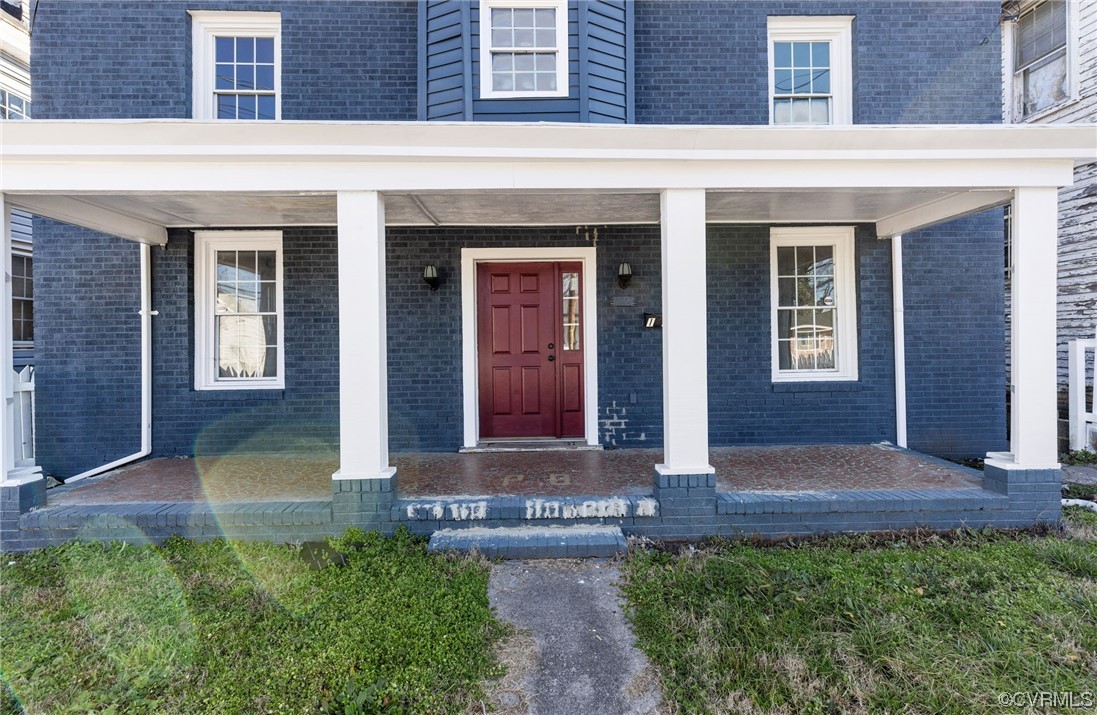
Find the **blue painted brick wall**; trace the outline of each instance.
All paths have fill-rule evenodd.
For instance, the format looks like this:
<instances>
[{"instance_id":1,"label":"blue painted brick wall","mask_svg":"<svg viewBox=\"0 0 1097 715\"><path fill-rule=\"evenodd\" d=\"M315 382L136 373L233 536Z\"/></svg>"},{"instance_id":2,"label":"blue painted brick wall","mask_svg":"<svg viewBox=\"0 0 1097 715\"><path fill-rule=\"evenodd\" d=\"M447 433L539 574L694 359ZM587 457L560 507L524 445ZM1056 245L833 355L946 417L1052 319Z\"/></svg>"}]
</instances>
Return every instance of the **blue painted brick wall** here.
<instances>
[{"instance_id":1,"label":"blue painted brick wall","mask_svg":"<svg viewBox=\"0 0 1097 715\"><path fill-rule=\"evenodd\" d=\"M34 16L32 83L36 117L55 119L88 118L187 118L191 116L191 22L186 10L280 11L282 23L282 117L287 120L415 120L417 112L417 6L414 0L356 1L165 0L138 2L41 0Z\"/></svg>"},{"instance_id":2,"label":"blue painted brick wall","mask_svg":"<svg viewBox=\"0 0 1097 715\"><path fill-rule=\"evenodd\" d=\"M1000 37L998 28L999 0L973 0L953 3L912 0L833 1L819 0L752 2L721 0L646 0L635 5L636 121L640 123L699 124L767 124L768 118L766 23L768 15L854 15L853 36L854 123L863 124L925 123L1000 123Z\"/></svg>"},{"instance_id":3,"label":"blue painted brick wall","mask_svg":"<svg viewBox=\"0 0 1097 715\"><path fill-rule=\"evenodd\" d=\"M38 351L35 380L37 460L47 472L68 477L136 452L140 447L140 340L139 247L134 243L35 217L35 338Z\"/></svg>"},{"instance_id":4,"label":"blue painted brick wall","mask_svg":"<svg viewBox=\"0 0 1097 715\"><path fill-rule=\"evenodd\" d=\"M855 382L772 384L771 379L769 242L769 227L713 225L708 230L709 354L710 441L714 445L802 443L860 443L895 439L895 426L891 305L890 243L878 241L866 230L858 230L856 243L858 295L859 380Z\"/></svg>"},{"instance_id":5,"label":"blue painted brick wall","mask_svg":"<svg viewBox=\"0 0 1097 715\"><path fill-rule=\"evenodd\" d=\"M1004 307L1004 272L1002 211L995 210L904 236L904 275L909 447L943 456L980 457L987 451L1005 450Z\"/></svg>"}]
</instances>

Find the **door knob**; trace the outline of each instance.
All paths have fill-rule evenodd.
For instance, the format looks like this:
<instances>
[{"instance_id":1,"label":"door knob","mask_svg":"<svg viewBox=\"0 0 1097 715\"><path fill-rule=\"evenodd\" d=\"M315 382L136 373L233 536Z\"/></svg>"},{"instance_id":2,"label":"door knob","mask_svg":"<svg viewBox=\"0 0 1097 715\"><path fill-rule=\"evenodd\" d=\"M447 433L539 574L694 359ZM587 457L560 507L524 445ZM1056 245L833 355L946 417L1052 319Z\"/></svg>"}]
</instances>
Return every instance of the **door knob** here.
<instances>
[{"instance_id":1,"label":"door knob","mask_svg":"<svg viewBox=\"0 0 1097 715\"><path fill-rule=\"evenodd\" d=\"M555 344L553 343L549 343L547 347L547 348L551 350L555 348Z\"/></svg>"},{"instance_id":2,"label":"door knob","mask_svg":"<svg viewBox=\"0 0 1097 715\"><path fill-rule=\"evenodd\" d=\"M556 359L554 355L549 355L548 357L548 361L551 362L555 361L555 359Z\"/></svg>"}]
</instances>

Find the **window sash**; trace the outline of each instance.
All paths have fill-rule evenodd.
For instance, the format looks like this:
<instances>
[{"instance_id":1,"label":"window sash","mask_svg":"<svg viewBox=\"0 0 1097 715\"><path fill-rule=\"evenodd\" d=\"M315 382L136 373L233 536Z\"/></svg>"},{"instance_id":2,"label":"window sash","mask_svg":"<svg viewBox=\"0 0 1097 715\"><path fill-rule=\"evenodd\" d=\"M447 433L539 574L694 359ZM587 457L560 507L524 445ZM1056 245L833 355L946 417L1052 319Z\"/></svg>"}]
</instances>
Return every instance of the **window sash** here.
<instances>
[{"instance_id":1,"label":"window sash","mask_svg":"<svg viewBox=\"0 0 1097 715\"><path fill-rule=\"evenodd\" d=\"M1068 18L1065 0L1048 0L1033 7L1021 15L1016 25L1014 55L1014 72L1018 73L1029 68L1058 51L1066 48L1068 40ZM1050 47L1036 54L1034 46L1032 55L1026 57L1026 36L1028 32L1044 35L1050 33L1052 37ZM1041 28L1036 24L1042 21L1047 24ZM1033 45L1040 38L1038 34L1033 40Z\"/></svg>"},{"instance_id":2,"label":"window sash","mask_svg":"<svg viewBox=\"0 0 1097 715\"><path fill-rule=\"evenodd\" d=\"M483 0L480 5L480 94L482 98L563 97L570 93L569 69L568 3L564 0ZM552 28L553 44L546 44L537 40L537 35L549 29L535 23L531 26L495 26L492 13L501 10L520 10L524 11L553 10L554 24ZM512 70L499 72L498 77L495 70L496 58L509 56L515 58L530 55L552 55L552 69ZM515 30L529 30L533 33L531 46L515 46ZM496 30L511 32L508 44L496 44L494 35ZM518 77L533 76L533 88L518 88ZM553 87L537 89L539 78L551 75ZM505 77L510 77L512 81L506 82Z\"/></svg>"},{"instance_id":3,"label":"window sash","mask_svg":"<svg viewBox=\"0 0 1097 715\"><path fill-rule=\"evenodd\" d=\"M854 231L852 227L771 228L770 250L771 302L771 353L773 382L812 381L853 381L857 379L856 303ZM794 249L791 266L781 258L789 255L781 249ZM809 260L801 261L805 249L810 249Z\"/></svg>"},{"instance_id":4,"label":"window sash","mask_svg":"<svg viewBox=\"0 0 1097 715\"><path fill-rule=\"evenodd\" d=\"M196 266L195 279L195 390L237 389L284 389L285 361L282 236L280 231L201 231L195 233ZM259 260L266 252L273 253L273 281L264 273ZM233 346L223 344L225 335L234 329L245 339ZM247 295L254 289L254 306L240 303L241 286ZM226 253L234 253L231 264L224 262ZM273 283L273 294L263 288ZM254 261L248 261L248 254L254 254Z\"/></svg>"}]
</instances>

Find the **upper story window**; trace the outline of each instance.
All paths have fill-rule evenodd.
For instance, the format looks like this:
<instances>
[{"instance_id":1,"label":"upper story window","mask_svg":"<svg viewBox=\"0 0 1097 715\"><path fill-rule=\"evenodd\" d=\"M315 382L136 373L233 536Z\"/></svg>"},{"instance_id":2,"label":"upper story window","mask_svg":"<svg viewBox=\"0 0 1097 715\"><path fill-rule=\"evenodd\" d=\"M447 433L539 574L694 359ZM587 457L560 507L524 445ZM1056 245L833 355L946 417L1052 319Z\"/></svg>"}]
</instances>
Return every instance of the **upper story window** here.
<instances>
[{"instance_id":1,"label":"upper story window","mask_svg":"<svg viewBox=\"0 0 1097 715\"><path fill-rule=\"evenodd\" d=\"M194 118L205 119L280 120L280 13L249 12L191 11L193 26L193 56Z\"/></svg>"},{"instance_id":2,"label":"upper story window","mask_svg":"<svg viewBox=\"0 0 1097 715\"><path fill-rule=\"evenodd\" d=\"M195 390L284 388L284 377L282 274L282 235L280 231L196 231L195 239Z\"/></svg>"},{"instance_id":3,"label":"upper story window","mask_svg":"<svg viewBox=\"0 0 1097 715\"><path fill-rule=\"evenodd\" d=\"M483 0L480 4L480 80L481 96L485 98L524 97L560 97L569 95L568 76L569 70L567 0Z\"/></svg>"},{"instance_id":4,"label":"upper story window","mask_svg":"<svg viewBox=\"0 0 1097 715\"><path fill-rule=\"evenodd\" d=\"M1069 44L1070 34L1070 9L1066 0L1046 0L1033 5L1018 17L1012 36L1012 70L1013 118L1019 120L1032 116L1066 101L1071 97Z\"/></svg>"},{"instance_id":5,"label":"upper story window","mask_svg":"<svg viewBox=\"0 0 1097 715\"><path fill-rule=\"evenodd\" d=\"M29 347L33 345L34 334L33 323L33 259L31 255L21 252L17 253L13 252L11 259L12 304L12 339L16 349Z\"/></svg>"},{"instance_id":6,"label":"upper story window","mask_svg":"<svg viewBox=\"0 0 1097 715\"><path fill-rule=\"evenodd\" d=\"M790 16L768 18L770 124L819 125L852 123L852 16L807 17Z\"/></svg>"},{"instance_id":7,"label":"upper story window","mask_svg":"<svg viewBox=\"0 0 1097 715\"><path fill-rule=\"evenodd\" d=\"M772 381L857 380L856 305L854 251L854 229L850 227L791 227L771 229L771 295Z\"/></svg>"},{"instance_id":8,"label":"upper story window","mask_svg":"<svg viewBox=\"0 0 1097 715\"><path fill-rule=\"evenodd\" d=\"M12 92L4 90L0 90L0 119L20 120L30 118L30 101Z\"/></svg>"}]
</instances>

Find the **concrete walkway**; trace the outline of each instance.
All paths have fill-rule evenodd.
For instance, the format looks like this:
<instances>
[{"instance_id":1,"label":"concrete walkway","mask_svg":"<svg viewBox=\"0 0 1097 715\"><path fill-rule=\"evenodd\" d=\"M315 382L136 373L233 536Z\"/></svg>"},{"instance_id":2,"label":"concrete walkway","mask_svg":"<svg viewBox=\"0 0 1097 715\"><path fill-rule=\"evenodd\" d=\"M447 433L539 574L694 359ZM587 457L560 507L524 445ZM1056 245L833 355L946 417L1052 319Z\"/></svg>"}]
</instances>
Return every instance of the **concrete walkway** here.
<instances>
[{"instance_id":1,"label":"concrete walkway","mask_svg":"<svg viewBox=\"0 0 1097 715\"><path fill-rule=\"evenodd\" d=\"M1064 465L1062 468L1063 481L1090 486L1097 486L1097 466L1089 465L1080 465L1070 466Z\"/></svg>"},{"instance_id":2,"label":"concrete walkway","mask_svg":"<svg viewBox=\"0 0 1097 715\"><path fill-rule=\"evenodd\" d=\"M521 632L503 645L500 655L508 668L508 675L487 689L496 711L508 715L576 715L587 712L602 715L646 715L660 712L661 694L656 676L647 658L635 647L617 586L621 575L616 564L603 560L544 560L504 562L493 566L489 584L489 598L500 619L511 623Z\"/></svg>"}]
</instances>

